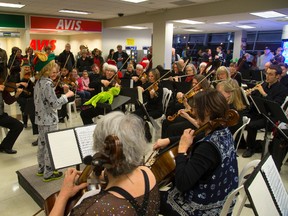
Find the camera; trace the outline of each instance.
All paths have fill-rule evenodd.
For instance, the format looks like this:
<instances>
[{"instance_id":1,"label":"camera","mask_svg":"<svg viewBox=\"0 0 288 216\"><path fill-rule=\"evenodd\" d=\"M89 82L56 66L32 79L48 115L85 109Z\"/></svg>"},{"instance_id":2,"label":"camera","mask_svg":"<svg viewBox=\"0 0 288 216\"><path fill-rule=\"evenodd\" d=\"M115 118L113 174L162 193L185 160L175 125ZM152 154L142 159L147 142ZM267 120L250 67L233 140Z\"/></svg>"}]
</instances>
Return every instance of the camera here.
<instances>
[{"instance_id":1,"label":"camera","mask_svg":"<svg viewBox=\"0 0 288 216\"><path fill-rule=\"evenodd\" d=\"M119 18L120 17L123 17L125 15L122 13L118 13Z\"/></svg>"}]
</instances>

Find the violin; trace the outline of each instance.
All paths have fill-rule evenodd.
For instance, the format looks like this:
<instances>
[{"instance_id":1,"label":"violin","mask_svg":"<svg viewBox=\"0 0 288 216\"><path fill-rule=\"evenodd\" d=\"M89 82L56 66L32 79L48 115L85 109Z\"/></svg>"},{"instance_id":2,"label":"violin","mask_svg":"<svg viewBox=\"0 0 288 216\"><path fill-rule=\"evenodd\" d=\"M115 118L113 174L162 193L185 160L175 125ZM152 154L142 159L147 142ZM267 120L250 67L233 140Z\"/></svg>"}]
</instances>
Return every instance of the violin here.
<instances>
[{"instance_id":1,"label":"violin","mask_svg":"<svg viewBox=\"0 0 288 216\"><path fill-rule=\"evenodd\" d=\"M117 73L111 78L110 83L110 85L115 86L116 84L116 83L120 85L121 83L121 81L119 77L118 78L118 73Z\"/></svg>"},{"instance_id":2,"label":"violin","mask_svg":"<svg viewBox=\"0 0 288 216\"><path fill-rule=\"evenodd\" d=\"M181 114L179 112L177 113L172 116L168 116L167 119L169 121L173 121ZM192 111L190 109L188 110L184 110L185 113L192 115Z\"/></svg>"},{"instance_id":3,"label":"violin","mask_svg":"<svg viewBox=\"0 0 288 216\"><path fill-rule=\"evenodd\" d=\"M180 103L184 103L183 102L185 98L187 99L191 98L196 95L196 94L202 90L201 88L200 90L196 91L190 91L185 94L184 95L184 96L178 99L179 104Z\"/></svg>"},{"instance_id":4,"label":"violin","mask_svg":"<svg viewBox=\"0 0 288 216\"><path fill-rule=\"evenodd\" d=\"M8 82L2 83L0 82L1 83L0 85L4 85L5 86L4 90L8 92L15 92L18 88L15 82ZM28 90L23 89L23 92L28 95L31 95L31 92L27 91Z\"/></svg>"},{"instance_id":5,"label":"violin","mask_svg":"<svg viewBox=\"0 0 288 216\"><path fill-rule=\"evenodd\" d=\"M178 152L178 143L177 141L176 145L169 146L169 148L159 154L157 150L153 152L152 153L148 158L148 159L145 163L145 165L149 167L155 176L157 184L160 186L162 186L169 182L174 170L175 170L176 165L175 158L177 156ZM196 136L202 132L205 131L209 130L213 131L214 130L220 126L226 127L229 126L233 126L237 124L239 119L239 115L237 111L230 109L227 113L225 117L226 118L219 118L209 121L194 132L194 136Z\"/></svg>"}]
</instances>

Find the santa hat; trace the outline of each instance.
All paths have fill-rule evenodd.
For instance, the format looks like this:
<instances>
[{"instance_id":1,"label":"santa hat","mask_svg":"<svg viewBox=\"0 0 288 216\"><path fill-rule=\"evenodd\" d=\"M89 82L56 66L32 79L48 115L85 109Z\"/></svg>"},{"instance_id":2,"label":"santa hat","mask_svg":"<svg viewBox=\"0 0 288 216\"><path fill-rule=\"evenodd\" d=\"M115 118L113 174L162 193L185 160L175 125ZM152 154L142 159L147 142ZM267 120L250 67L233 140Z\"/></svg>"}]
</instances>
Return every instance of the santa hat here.
<instances>
[{"instance_id":1,"label":"santa hat","mask_svg":"<svg viewBox=\"0 0 288 216\"><path fill-rule=\"evenodd\" d=\"M109 65L106 66L106 70L111 70L115 72L115 74L118 70L117 65L116 67L116 62L113 60L108 60L107 63Z\"/></svg>"},{"instance_id":2,"label":"santa hat","mask_svg":"<svg viewBox=\"0 0 288 216\"><path fill-rule=\"evenodd\" d=\"M31 66L29 60L27 58L23 58L21 63L21 67L26 66Z\"/></svg>"},{"instance_id":3,"label":"santa hat","mask_svg":"<svg viewBox=\"0 0 288 216\"><path fill-rule=\"evenodd\" d=\"M145 69L146 69L147 64L145 62L141 62L137 64L136 67L136 68Z\"/></svg>"},{"instance_id":4,"label":"santa hat","mask_svg":"<svg viewBox=\"0 0 288 216\"><path fill-rule=\"evenodd\" d=\"M47 54L42 52L37 52L35 53L35 57L33 61L33 62L35 66L35 71L36 71L40 72L50 61L55 60L55 54L52 53L47 56Z\"/></svg>"},{"instance_id":5,"label":"santa hat","mask_svg":"<svg viewBox=\"0 0 288 216\"><path fill-rule=\"evenodd\" d=\"M147 57L143 57L141 61L142 62L146 63L148 65L150 61L149 61Z\"/></svg>"}]
</instances>

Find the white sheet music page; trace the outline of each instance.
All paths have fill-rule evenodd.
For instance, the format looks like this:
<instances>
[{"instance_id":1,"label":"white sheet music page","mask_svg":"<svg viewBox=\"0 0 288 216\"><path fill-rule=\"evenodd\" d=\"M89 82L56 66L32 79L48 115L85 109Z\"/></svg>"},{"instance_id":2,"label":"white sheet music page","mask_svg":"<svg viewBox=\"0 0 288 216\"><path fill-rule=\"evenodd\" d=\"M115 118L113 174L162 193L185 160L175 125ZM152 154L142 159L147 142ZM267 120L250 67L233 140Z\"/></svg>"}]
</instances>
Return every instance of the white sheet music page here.
<instances>
[{"instance_id":1,"label":"white sheet music page","mask_svg":"<svg viewBox=\"0 0 288 216\"><path fill-rule=\"evenodd\" d=\"M80 127L75 128L75 130L79 145L82 156L84 158L89 155L93 156L95 153L95 151L93 149L93 135L96 125L97 124L92 124L94 125L91 125Z\"/></svg>"},{"instance_id":2,"label":"white sheet music page","mask_svg":"<svg viewBox=\"0 0 288 216\"><path fill-rule=\"evenodd\" d=\"M58 169L82 163L82 161L78 146L74 131L73 129L69 129L71 130L56 131L58 132L48 133L47 135L50 148L55 168Z\"/></svg>"},{"instance_id":3,"label":"white sheet music page","mask_svg":"<svg viewBox=\"0 0 288 216\"><path fill-rule=\"evenodd\" d=\"M269 157L266 161L261 168L261 170L265 175L271 190L274 195L276 201L282 213L282 215L288 215L288 195L285 188L277 169L275 164L272 158L272 156L269 156Z\"/></svg>"}]
</instances>

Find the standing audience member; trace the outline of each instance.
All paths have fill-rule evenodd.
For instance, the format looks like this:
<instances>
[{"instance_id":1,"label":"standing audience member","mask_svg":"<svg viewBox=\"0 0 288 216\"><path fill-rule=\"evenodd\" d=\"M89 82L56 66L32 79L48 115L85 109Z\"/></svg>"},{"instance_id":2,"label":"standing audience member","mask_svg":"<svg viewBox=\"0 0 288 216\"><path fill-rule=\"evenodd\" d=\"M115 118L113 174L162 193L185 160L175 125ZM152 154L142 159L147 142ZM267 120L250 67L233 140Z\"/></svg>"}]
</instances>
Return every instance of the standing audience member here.
<instances>
[{"instance_id":1,"label":"standing audience member","mask_svg":"<svg viewBox=\"0 0 288 216\"><path fill-rule=\"evenodd\" d=\"M87 56L88 52L88 50L87 49L83 49L81 52L81 56L77 61L76 67L80 73L81 72L84 70L91 71L91 67L93 63L93 59L91 59L91 58Z\"/></svg>"},{"instance_id":2,"label":"standing audience member","mask_svg":"<svg viewBox=\"0 0 288 216\"><path fill-rule=\"evenodd\" d=\"M127 67L127 61L126 61L129 57L127 53L122 50L122 45L118 45L117 47L117 51L114 53L113 58L113 59L116 63L118 69L126 69Z\"/></svg>"},{"instance_id":3,"label":"standing audience member","mask_svg":"<svg viewBox=\"0 0 288 216\"><path fill-rule=\"evenodd\" d=\"M281 67L282 71L282 72L279 78L280 83L283 84L288 90L288 73L287 75L288 69L288 65L283 63L280 63L279 66Z\"/></svg>"},{"instance_id":4,"label":"standing audience member","mask_svg":"<svg viewBox=\"0 0 288 216\"><path fill-rule=\"evenodd\" d=\"M101 68L102 68L104 61L103 57L102 56L102 51L96 48L92 51L93 64L94 63L95 65L96 63L98 67Z\"/></svg>"},{"instance_id":5,"label":"standing audience member","mask_svg":"<svg viewBox=\"0 0 288 216\"><path fill-rule=\"evenodd\" d=\"M65 50L61 53L60 54L58 58L58 62L60 63L60 68L66 68L70 71L72 71L72 70L75 65L75 61L73 53L69 50L71 50L71 46L68 42L65 46Z\"/></svg>"},{"instance_id":6,"label":"standing audience member","mask_svg":"<svg viewBox=\"0 0 288 216\"><path fill-rule=\"evenodd\" d=\"M227 127L220 124L214 128L207 127L205 131L205 137L199 141L194 141L195 137L195 131L191 129L186 129L181 137L178 147L178 153L175 159L176 164L175 173L175 179L172 186L169 190L162 193L161 197L160 214L165 215L219 215L230 192L237 188L238 184L238 168L233 138L231 133ZM223 95L222 95L214 89L200 92L193 97L193 112L200 128L210 121L214 121L218 118L226 119L226 115L229 108L227 103ZM168 146L164 143L156 143L152 149L158 149ZM231 206L229 211L231 216L233 206Z\"/></svg>"},{"instance_id":7,"label":"standing audience member","mask_svg":"<svg viewBox=\"0 0 288 216\"><path fill-rule=\"evenodd\" d=\"M113 60L114 58L114 53L115 53L114 49L110 49L109 52L108 56L107 57L106 62L109 60Z\"/></svg>"},{"instance_id":8,"label":"standing audience member","mask_svg":"<svg viewBox=\"0 0 288 216\"><path fill-rule=\"evenodd\" d=\"M67 85L63 86L65 95L64 93L59 99L56 95L53 86L53 80L57 77L58 69L58 65L54 62L55 56L53 53L48 56L43 53L36 53L37 57L35 57L35 70L40 72L40 78L37 82L34 89L35 116L36 117L35 122L38 126L39 133L38 142L38 150L37 154L38 168L37 176L44 176L43 181L47 182L58 179L62 177L63 173L53 170L51 164L48 148L45 137L45 133L52 131L58 130L58 119L57 110L64 104L68 102L68 98L74 96L74 92L70 91Z\"/></svg>"},{"instance_id":9,"label":"standing audience member","mask_svg":"<svg viewBox=\"0 0 288 216\"><path fill-rule=\"evenodd\" d=\"M265 53L260 56L259 69L259 70L263 70L265 67L265 63L270 62L270 61L274 56L271 52L269 48L270 47L265 47L264 52Z\"/></svg>"},{"instance_id":10,"label":"standing audience member","mask_svg":"<svg viewBox=\"0 0 288 216\"><path fill-rule=\"evenodd\" d=\"M7 75L7 61L8 59L6 51L4 49L0 48L0 80L2 77L3 81Z\"/></svg>"}]
</instances>

